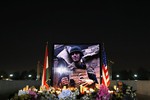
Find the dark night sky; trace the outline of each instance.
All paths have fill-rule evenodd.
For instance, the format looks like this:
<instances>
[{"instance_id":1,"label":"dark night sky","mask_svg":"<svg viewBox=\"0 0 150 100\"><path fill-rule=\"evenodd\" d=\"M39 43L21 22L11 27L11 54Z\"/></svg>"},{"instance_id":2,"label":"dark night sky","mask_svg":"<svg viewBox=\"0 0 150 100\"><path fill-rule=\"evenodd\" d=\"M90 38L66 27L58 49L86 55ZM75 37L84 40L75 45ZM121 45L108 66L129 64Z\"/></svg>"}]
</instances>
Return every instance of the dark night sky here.
<instances>
[{"instance_id":1,"label":"dark night sky","mask_svg":"<svg viewBox=\"0 0 150 100\"><path fill-rule=\"evenodd\" d=\"M54 43L77 43L84 43L104 42L107 55L107 58L115 62L113 65L113 69L133 69L141 67L148 69L150 65L150 61L149 57L150 53L150 41L149 37L150 27L149 22L150 24L149 3L147 2L138 1L126 2L128 1L120 2L114 2L110 1L104 2L80 2L72 1L70 2L36 2L32 3L18 2L1 2L0 5L0 42L0 70L17 71L22 71L28 69L36 69L37 61L39 60L43 63L44 58L45 44L47 40L49 43L49 52L51 52L51 45Z\"/></svg>"}]
</instances>

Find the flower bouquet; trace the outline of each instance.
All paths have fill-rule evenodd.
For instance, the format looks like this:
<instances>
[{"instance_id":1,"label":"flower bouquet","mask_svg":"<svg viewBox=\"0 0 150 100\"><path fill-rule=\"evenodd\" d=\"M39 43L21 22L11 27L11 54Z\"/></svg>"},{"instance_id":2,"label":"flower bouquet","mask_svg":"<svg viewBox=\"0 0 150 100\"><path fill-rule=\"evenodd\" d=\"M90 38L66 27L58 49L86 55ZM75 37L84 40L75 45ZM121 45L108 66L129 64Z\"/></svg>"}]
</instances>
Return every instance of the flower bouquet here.
<instances>
[{"instance_id":1,"label":"flower bouquet","mask_svg":"<svg viewBox=\"0 0 150 100\"><path fill-rule=\"evenodd\" d=\"M100 89L97 94L96 100L110 100L110 92L109 94L108 89L105 85L101 84L103 85L100 85Z\"/></svg>"}]
</instances>

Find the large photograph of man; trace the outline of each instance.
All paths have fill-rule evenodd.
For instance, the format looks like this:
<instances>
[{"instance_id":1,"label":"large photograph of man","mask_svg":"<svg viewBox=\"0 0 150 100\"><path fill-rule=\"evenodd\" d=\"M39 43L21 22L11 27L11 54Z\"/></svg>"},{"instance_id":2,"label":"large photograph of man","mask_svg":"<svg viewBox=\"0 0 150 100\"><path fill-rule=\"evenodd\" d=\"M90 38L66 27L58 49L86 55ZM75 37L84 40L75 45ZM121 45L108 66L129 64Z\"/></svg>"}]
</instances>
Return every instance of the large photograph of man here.
<instances>
[{"instance_id":1,"label":"large photograph of man","mask_svg":"<svg viewBox=\"0 0 150 100\"><path fill-rule=\"evenodd\" d=\"M94 84L100 84L100 45L98 44L74 44L56 44L55 43L54 48L53 71L54 69L53 78L53 86L56 87L62 88L63 86L72 87L78 87L81 85L89 87L92 87L96 85Z\"/></svg>"}]
</instances>

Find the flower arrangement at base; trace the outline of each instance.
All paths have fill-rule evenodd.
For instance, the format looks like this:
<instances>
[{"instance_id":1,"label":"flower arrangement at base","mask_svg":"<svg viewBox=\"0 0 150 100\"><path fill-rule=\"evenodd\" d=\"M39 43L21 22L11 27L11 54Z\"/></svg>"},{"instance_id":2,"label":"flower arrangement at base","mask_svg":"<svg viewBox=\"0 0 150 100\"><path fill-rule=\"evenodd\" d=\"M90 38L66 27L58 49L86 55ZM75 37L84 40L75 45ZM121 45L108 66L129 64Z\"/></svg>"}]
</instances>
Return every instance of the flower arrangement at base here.
<instances>
[{"instance_id":1,"label":"flower arrangement at base","mask_svg":"<svg viewBox=\"0 0 150 100\"><path fill-rule=\"evenodd\" d=\"M62 90L62 91L58 96L59 100L64 100L68 100L72 98L72 92L68 89L64 89L66 90ZM67 98L68 98L69 99L67 99Z\"/></svg>"},{"instance_id":2,"label":"flower arrangement at base","mask_svg":"<svg viewBox=\"0 0 150 100\"><path fill-rule=\"evenodd\" d=\"M101 84L103 85L100 85L100 89L97 94L96 100L110 100L110 92L109 94L108 89L105 85Z\"/></svg>"},{"instance_id":3,"label":"flower arrangement at base","mask_svg":"<svg viewBox=\"0 0 150 100\"><path fill-rule=\"evenodd\" d=\"M18 95L17 93L9 100L37 100L38 95L37 94L37 89L33 86L32 85L29 89L28 84L26 87L18 91Z\"/></svg>"},{"instance_id":4,"label":"flower arrangement at base","mask_svg":"<svg viewBox=\"0 0 150 100\"><path fill-rule=\"evenodd\" d=\"M101 84L100 89L95 87L95 88L90 87L92 88L83 87L84 92L81 92L81 88L74 87L70 87L58 88L50 87L50 88L46 90L44 87L40 88L40 91L36 91L38 90L34 88L36 87L31 87L27 90L20 90L19 89L18 94L14 94L16 95L9 100L109 100L110 94L108 92L108 88L103 85L102 86Z\"/></svg>"},{"instance_id":5,"label":"flower arrangement at base","mask_svg":"<svg viewBox=\"0 0 150 100\"><path fill-rule=\"evenodd\" d=\"M58 99L55 94L51 93L48 91L44 91L40 93L38 93L38 100L58 100Z\"/></svg>"}]
</instances>

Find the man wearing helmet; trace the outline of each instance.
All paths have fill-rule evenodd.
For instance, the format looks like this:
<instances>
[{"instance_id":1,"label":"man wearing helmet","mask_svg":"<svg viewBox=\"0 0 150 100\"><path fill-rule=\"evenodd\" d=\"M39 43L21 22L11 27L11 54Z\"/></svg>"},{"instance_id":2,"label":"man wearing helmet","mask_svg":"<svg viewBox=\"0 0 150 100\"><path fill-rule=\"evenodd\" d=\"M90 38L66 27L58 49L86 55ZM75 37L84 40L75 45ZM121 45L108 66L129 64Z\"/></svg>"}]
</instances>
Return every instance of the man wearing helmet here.
<instances>
[{"instance_id":1,"label":"man wearing helmet","mask_svg":"<svg viewBox=\"0 0 150 100\"><path fill-rule=\"evenodd\" d=\"M90 74L92 73L88 73L92 71L87 70L89 69L85 62L84 63L83 56L84 56L81 48L79 47L81 46L77 46L77 45L75 46L68 46L68 48L66 49L68 53L69 62L67 68L69 68L70 71L69 78L67 79L75 81L73 82L74 86L78 86L77 87L80 85L87 86L92 86L95 84L93 83L98 83L96 77L95 73ZM61 81L59 82L66 82L66 80L65 80L66 78L61 78ZM63 57L65 58L64 55ZM70 80L69 82L71 82ZM70 84L71 86L71 83Z\"/></svg>"},{"instance_id":2,"label":"man wearing helmet","mask_svg":"<svg viewBox=\"0 0 150 100\"><path fill-rule=\"evenodd\" d=\"M83 63L81 57L82 59L83 53L80 47L78 46L73 46L70 50L69 55L72 62L68 67L72 70L73 69L77 68L82 69L86 69L86 65Z\"/></svg>"},{"instance_id":3,"label":"man wearing helmet","mask_svg":"<svg viewBox=\"0 0 150 100\"><path fill-rule=\"evenodd\" d=\"M71 76L70 78L75 80L77 84L78 82L79 86L81 84L87 86L87 85L91 85L91 84L96 82L97 84L97 79L96 81L92 78L91 77L91 73L90 76L88 72L87 74L87 67L85 63L82 58L83 57L83 53L80 47L78 46L72 46L69 53L70 58L72 62L68 67L72 70L72 74L69 76Z\"/></svg>"}]
</instances>

